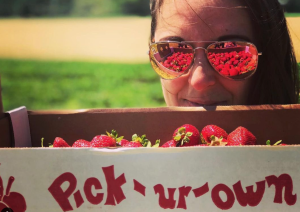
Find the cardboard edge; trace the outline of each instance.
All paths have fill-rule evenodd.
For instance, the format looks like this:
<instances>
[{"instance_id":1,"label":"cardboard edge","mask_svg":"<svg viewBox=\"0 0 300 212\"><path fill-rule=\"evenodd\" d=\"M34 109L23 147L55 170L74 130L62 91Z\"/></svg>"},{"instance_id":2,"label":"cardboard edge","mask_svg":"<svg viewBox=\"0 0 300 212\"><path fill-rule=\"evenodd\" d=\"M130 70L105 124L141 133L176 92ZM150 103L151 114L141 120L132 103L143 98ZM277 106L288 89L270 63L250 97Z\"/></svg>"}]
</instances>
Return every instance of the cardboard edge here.
<instances>
[{"instance_id":1,"label":"cardboard edge","mask_svg":"<svg viewBox=\"0 0 300 212\"><path fill-rule=\"evenodd\" d=\"M23 106L7 112L9 114L12 126L13 131L14 143L14 147L31 147L32 145L31 141L30 128L28 115L26 107Z\"/></svg>"},{"instance_id":2,"label":"cardboard edge","mask_svg":"<svg viewBox=\"0 0 300 212\"><path fill-rule=\"evenodd\" d=\"M94 113L125 113L123 112L130 113L134 113L139 112L137 113L158 112L165 112L182 111L186 112L203 111L237 111L258 110L256 111L265 110L293 110L300 109L300 104L290 104L288 105L258 105L248 106L244 105L228 106L218 106L196 107L168 107L146 108L114 108L92 109L69 110L42 110L28 111L28 115L39 115L62 114L73 114Z\"/></svg>"}]
</instances>

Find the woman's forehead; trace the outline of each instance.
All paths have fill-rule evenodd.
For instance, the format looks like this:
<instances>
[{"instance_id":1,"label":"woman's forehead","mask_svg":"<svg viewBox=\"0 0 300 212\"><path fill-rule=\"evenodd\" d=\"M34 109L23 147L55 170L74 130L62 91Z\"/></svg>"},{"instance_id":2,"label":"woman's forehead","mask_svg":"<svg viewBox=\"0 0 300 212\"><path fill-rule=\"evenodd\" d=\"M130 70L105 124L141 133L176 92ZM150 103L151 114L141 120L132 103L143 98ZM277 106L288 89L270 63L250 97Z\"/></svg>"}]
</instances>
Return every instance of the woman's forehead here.
<instances>
[{"instance_id":1,"label":"woman's forehead","mask_svg":"<svg viewBox=\"0 0 300 212\"><path fill-rule=\"evenodd\" d=\"M247 8L243 5L241 1L237 0L163 0L163 3L157 15L165 19L168 18L177 18L185 20L185 19L190 20L197 19L201 16L206 19L222 14L227 15L233 12L239 12L239 10L244 10ZM180 17L174 17L178 15Z\"/></svg>"},{"instance_id":2,"label":"woman's forehead","mask_svg":"<svg viewBox=\"0 0 300 212\"><path fill-rule=\"evenodd\" d=\"M164 0L164 2L158 13L156 33L170 34L183 34L188 37L184 39L206 39L216 39L221 36L228 34L239 34L250 37L253 35L252 21L248 14L248 9L237 0Z\"/></svg>"}]
</instances>

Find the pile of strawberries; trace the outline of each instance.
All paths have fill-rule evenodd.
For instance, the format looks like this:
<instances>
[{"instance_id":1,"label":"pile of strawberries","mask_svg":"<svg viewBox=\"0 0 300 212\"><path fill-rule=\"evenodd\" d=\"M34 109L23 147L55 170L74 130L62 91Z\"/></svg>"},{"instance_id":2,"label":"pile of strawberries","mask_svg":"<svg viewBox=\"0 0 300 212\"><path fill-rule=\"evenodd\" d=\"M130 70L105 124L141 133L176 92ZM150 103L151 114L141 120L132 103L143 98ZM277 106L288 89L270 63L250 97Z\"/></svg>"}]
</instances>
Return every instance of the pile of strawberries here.
<instances>
[{"instance_id":1,"label":"pile of strawberries","mask_svg":"<svg viewBox=\"0 0 300 212\"><path fill-rule=\"evenodd\" d=\"M240 126L230 133L229 134L223 129L215 125L208 125L204 127L200 133L198 129L194 126L189 124L184 124L176 129L173 134L171 139L160 146L160 140L156 140L154 145L146 138L146 134L140 137L136 134L133 135L131 141L124 139L123 136L119 137L116 131L112 129L112 132L105 135L98 135L94 137L91 141L87 141L82 139L78 140L73 143L72 147L164 147L162 148L173 147L200 146L237 146L252 145L256 145L257 141L256 137L247 129L244 127ZM59 137L56 137L53 144L53 147L71 147L68 143ZM273 145L286 145L279 141ZM269 140L266 145L271 145Z\"/></svg>"},{"instance_id":2,"label":"pile of strawberries","mask_svg":"<svg viewBox=\"0 0 300 212\"><path fill-rule=\"evenodd\" d=\"M136 134L133 135L131 141L127 140L122 137L124 136L118 137L117 131L113 130L110 134L108 131L106 135L98 135L94 137L91 141L83 140L85 139L80 139L74 142L71 146L63 139L59 137L56 137L53 143L53 145L49 145L49 147L114 147L120 146L125 147L158 147L159 145L159 141L160 140L156 141L156 144L152 146L151 142L146 138L146 135L139 136ZM43 139L42 142L43 144Z\"/></svg>"},{"instance_id":3,"label":"pile of strawberries","mask_svg":"<svg viewBox=\"0 0 300 212\"><path fill-rule=\"evenodd\" d=\"M168 57L167 58L164 62L161 63L163 66L174 71L179 72L183 72L188 68L191 63L193 58L193 54L191 53L175 52L177 53L175 53Z\"/></svg>"},{"instance_id":4,"label":"pile of strawberries","mask_svg":"<svg viewBox=\"0 0 300 212\"><path fill-rule=\"evenodd\" d=\"M227 53L215 53L209 52L208 54L208 58L210 62L215 68L217 70L223 75L228 76L235 76L243 74L256 69L256 63L257 61L253 59L252 54L249 52L242 51L238 52L234 51L233 52Z\"/></svg>"}]
</instances>

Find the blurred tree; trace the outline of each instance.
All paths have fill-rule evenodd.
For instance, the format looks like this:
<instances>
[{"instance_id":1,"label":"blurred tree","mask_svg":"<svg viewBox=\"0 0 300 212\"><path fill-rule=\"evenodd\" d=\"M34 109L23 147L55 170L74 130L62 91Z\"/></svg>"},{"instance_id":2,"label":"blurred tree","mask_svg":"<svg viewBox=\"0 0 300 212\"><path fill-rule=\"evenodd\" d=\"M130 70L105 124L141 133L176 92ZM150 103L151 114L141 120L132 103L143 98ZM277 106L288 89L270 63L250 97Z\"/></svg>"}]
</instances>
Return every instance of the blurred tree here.
<instances>
[{"instance_id":1,"label":"blurred tree","mask_svg":"<svg viewBox=\"0 0 300 212\"><path fill-rule=\"evenodd\" d=\"M128 15L136 15L143 16L150 15L149 6L149 0L0 0L0 16L5 17L13 16L30 17L38 17L61 16L66 16L70 15L78 17L98 17L105 16Z\"/></svg>"},{"instance_id":2,"label":"blurred tree","mask_svg":"<svg viewBox=\"0 0 300 212\"><path fill-rule=\"evenodd\" d=\"M52 16L65 16L70 14L72 10L73 6L73 0L50 0L49 5L49 15Z\"/></svg>"},{"instance_id":3,"label":"blurred tree","mask_svg":"<svg viewBox=\"0 0 300 212\"><path fill-rule=\"evenodd\" d=\"M122 12L120 6L120 0L73 0L73 4L72 15L75 16L85 17L92 16L109 16L119 14L123 13Z\"/></svg>"},{"instance_id":4,"label":"blurred tree","mask_svg":"<svg viewBox=\"0 0 300 212\"><path fill-rule=\"evenodd\" d=\"M0 0L0 17L5 17L14 15L13 14L13 1L9 0Z\"/></svg>"},{"instance_id":5,"label":"blurred tree","mask_svg":"<svg viewBox=\"0 0 300 212\"><path fill-rule=\"evenodd\" d=\"M284 8L286 12L295 13L299 13L300 11L300 0L279 0L279 1Z\"/></svg>"},{"instance_id":6,"label":"blurred tree","mask_svg":"<svg viewBox=\"0 0 300 212\"><path fill-rule=\"evenodd\" d=\"M122 10L123 14L135 15L144 16L150 15L150 10L149 1L145 0L123 0L122 5Z\"/></svg>"},{"instance_id":7,"label":"blurred tree","mask_svg":"<svg viewBox=\"0 0 300 212\"><path fill-rule=\"evenodd\" d=\"M69 14L72 8L73 2L73 0L0 0L0 16L5 17L13 16L30 17L53 16L64 16Z\"/></svg>"}]
</instances>

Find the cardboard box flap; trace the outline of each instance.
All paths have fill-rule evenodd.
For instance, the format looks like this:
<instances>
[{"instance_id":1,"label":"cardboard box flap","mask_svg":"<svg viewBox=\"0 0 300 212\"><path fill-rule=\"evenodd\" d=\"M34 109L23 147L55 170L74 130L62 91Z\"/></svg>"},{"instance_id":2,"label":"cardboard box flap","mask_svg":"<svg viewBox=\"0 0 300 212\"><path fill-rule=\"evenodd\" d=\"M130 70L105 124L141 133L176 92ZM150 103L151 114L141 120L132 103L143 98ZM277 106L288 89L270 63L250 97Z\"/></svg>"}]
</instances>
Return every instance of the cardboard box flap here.
<instances>
[{"instance_id":1,"label":"cardboard box flap","mask_svg":"<svg viewBox=\"0 0 300 212\"><path fill-rule=\"evenodd\" d=\"M31 147L31 140L29 123L28 119L28 115L26 107L23 107L25 106L9 111L7 112L9 113L13 131L14 142L14 146L17 147Z\"/></svg>"},{"instance_id":2,"label":"cardboard box flap","mask_svg":"<svg viewBox=\"0 0 300 212\"><path fill-rule=\"evenodd\" d=\"M134 134L142 135L146 134L148 139L153 143L156 139L160 139L162 144L170 140L175 129L184 124L194 124L200 131L205 125L212 124L217 125L225 129L229 133L239 126L243 126L249 129L258 139L258 144L264 145L268 139L274 142L281 140L285 143L291 144L300 143L300 139L294 139L300 136L299 125L297 124L300 119L300 105L261 105L259 106L228 106L208 107L204 108L198 107L191 107L187 108L177 107L153 108L108 109L83 110L67 111L29 111L29 120L31 129L32 147L39 147L41 144L41 138L45 139L45 144L52 143L56 137L62 137L70 144L79 139L91 140L94 136L105 133L114 129L121 135L128 139Z\"/></svg>"}]
</instances>

